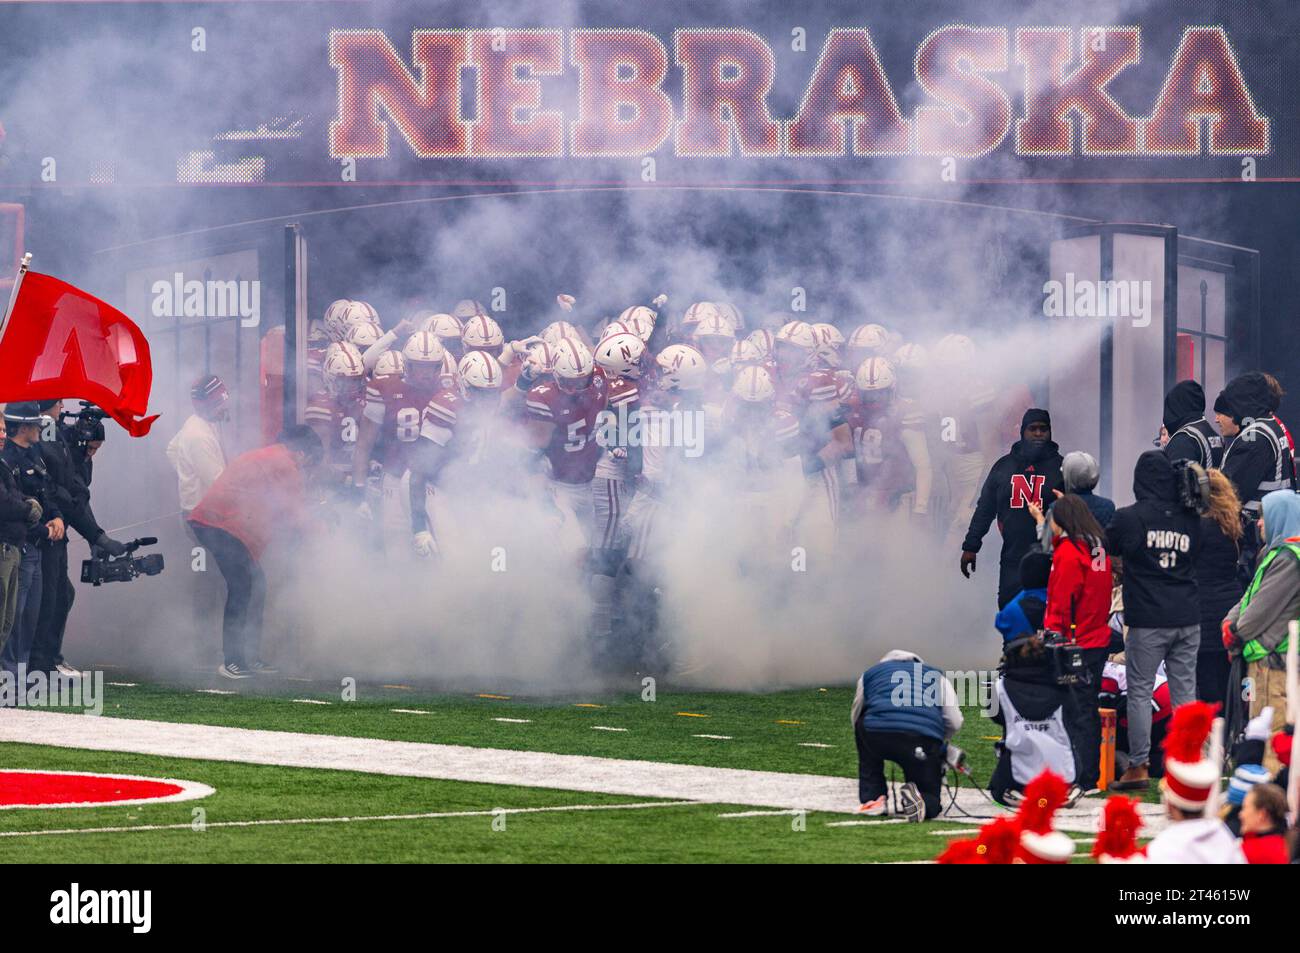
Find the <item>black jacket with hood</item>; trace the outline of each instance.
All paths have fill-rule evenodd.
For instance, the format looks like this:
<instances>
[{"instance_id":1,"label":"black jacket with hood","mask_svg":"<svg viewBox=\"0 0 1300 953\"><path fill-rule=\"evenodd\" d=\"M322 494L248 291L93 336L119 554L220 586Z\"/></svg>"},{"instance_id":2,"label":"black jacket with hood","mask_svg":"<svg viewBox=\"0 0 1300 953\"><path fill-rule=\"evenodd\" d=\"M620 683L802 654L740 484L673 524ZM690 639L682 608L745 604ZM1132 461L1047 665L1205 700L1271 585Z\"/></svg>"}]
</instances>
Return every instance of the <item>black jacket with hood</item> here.
<instances>
[{"instance_id":1,"label":"black jacket with hood","mask_svg":"<svg viewBox=\"0 0 1300 953\"><path fill-rule=\"evenodd\" d=\"M1295 488L1295 467L1285 430L1273 415L1278 403L1261 373L1253 372L1241 375L1228 383L1215 402L1215 410L1230 416L1242 429L1225 450L1221 468L1234 484L1245 510L1257 516L1263 496L1274 489Z\"/></svg>"},{"instance_id":2,"label":"black jacket with hood","mask_svg":"<svg viewBox=\"0 0 1300 953\"><path fill-rule=\"evenodd\" d=\"M1204 415L1206 406L1204 391L1199 383L1193 380L1185 380L1177 383L1165 397L1162 423L1170 439L1163 449L1170 461L1191 460L1207 469L1220 467L1224 446L1223 438Z\"/></svg>"},{"instance_id":3,"label":"black jacket with hood","mask_svg":"<svg viewBox=\"0 0 1300 953\"><path fill-rule=\"evenodd\" d=\"M1061 472L1062 458L1057 444L1050 439L1035 445L1024 437L1026 428L1033 422L1047 422L1050 431L1050 417L1046 410L1030 409L1025 412L1020 429L1021 438L992 467L984 483L962 547L964 552L979 553L983 538L996 517L1003 540L1000 565L1018 572L1020 560L1037 541L1037 526L1027 507L1030 500L1045 508L1055 498L1051 490L1063 488Z\"/></svg>"},{"instance_id":4,"label":"black jacket with hood","mask_svg":"<svg viewBox=\"0 0 1300 953\"><path fill-rule=\"evenodd\" d=\"M1174 467L1162 451L1150 450L1141 454L1135 468L1133 489L1137 503L1119 509L1107 533L1111 555L1123 558L1124 622L1130 627L1177 627L1201 624L1201 616L1195 563L1199 553L1201 526L1199 516L1179 503Z\"/></svg>"}]
</instances>

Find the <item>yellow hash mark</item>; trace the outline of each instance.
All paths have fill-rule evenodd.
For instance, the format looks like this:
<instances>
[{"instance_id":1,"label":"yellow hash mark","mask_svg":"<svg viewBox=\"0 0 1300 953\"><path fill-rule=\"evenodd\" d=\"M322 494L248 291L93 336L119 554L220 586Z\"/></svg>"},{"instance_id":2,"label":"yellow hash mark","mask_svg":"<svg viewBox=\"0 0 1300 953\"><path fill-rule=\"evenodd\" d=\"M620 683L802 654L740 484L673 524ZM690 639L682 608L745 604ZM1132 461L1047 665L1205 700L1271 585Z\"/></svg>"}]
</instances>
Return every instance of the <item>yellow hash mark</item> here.
<instances>
[{"instance_id":1,"label":"yellow hash mark","mask_svg":"<svg viewBox=\"0 0 1300 953\"><path fill-rule=\"evenodd\" d=\"M793 725L800 725L804 723L802 721L794 720L778 720L774 723L778 724Z\"/></svg>"},{"instance_id":2,"label":"yellow hash mark","mask_svg":"<svg viewBox=\"0 0 1300 953\"><path fill-rule=\"evenodd\" d=\"M590 703L574 703L574 707L586 708L595 709L600 709L606 707L600 704Z\"/></svg>"},{"instance_id":3,"label":"yellow hash mark","mask_svg":"<svg viewBox=\"0 0 1300 953\"><path fill-rule=\"evenodd\" d=\"M686 712L677 712L676 714L677 716L688 717L705 718L710 717L705 714Z\"/></svg>"},{"instance_id":4,"label":"yellow hash mark","mask_svg":"<svg viewBox=\"0 0 1300 953\"><path fill-rule=\"evenodd\" d=\"M476 697L485 699L504 700L509 700L512 696L484 693L479 693Z\"/></svg>"},{"instance_id":5,"label":"yellow hash mark","mask_svg":"<svg viewBox=\"0 0 1300 953\"><path fill-rule=\"evenodd\" d=\"M385 684L381 686L386 689L397 689L410 691L413 690L411 686L402 684Z\"/></svg>"},{"instance_id":6,"label":"yellow hash mark","mask_svg":"<svg viewBox=\"0 0 1300 953\"><path fill-rule=\"evenodd\" d=\"M1002 740L1001 736L980 736L981 740L990 741L997 741Z\"/></svg>"}]
</instances>

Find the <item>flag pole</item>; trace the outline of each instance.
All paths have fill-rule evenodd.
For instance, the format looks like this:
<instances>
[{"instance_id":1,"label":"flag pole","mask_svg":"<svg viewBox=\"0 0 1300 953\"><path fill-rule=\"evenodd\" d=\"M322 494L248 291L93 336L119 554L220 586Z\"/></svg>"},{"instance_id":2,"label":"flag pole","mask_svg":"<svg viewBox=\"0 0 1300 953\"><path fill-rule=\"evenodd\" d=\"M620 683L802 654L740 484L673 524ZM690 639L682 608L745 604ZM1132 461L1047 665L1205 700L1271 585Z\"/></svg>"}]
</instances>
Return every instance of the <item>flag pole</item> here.
<instances>
[{"instance_id":1,"label":"flag pole","mask_svg":"<svg viewBox=\"0 0 1300 953\"><path fill-rule=\"evenodd\" d=\"M0 322L0 340L2 340L17 299L23 279L29 268L33 253L28 252L24 254L20 262L18 271L3 318Z\"/></svg>"}]
</instances>

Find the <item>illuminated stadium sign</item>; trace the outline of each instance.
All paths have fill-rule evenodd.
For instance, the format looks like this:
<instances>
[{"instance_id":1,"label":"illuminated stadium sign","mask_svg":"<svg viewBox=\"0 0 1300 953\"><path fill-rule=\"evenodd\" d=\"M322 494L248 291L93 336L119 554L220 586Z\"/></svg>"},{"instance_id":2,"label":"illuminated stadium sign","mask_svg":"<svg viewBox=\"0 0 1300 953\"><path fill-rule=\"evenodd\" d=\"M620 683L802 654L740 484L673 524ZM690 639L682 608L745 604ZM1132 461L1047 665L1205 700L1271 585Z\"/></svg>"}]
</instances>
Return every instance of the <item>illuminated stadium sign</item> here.
<instances>
[{"instance_id":1,"label":"illuminated stadium sign","mask_svg":"<svg viewBox=\"0 0 1300 953\"><path fill-rule=\"evenodd\" d=\"M419 158L624 157L648 155L669 146L678 157L982 156L1007 146L1025 156L1134 156L1261 155L1270 152L1270 119L1260 114L1228 36L1220 26L1186 27L1157 94L1136 112L1111 95L1110 83L1142 58L1140 27L1028 27L1015 29L946 25L928 34L915 51L912 72L927 101L905 114L894 91L901 77L888 77L868 28L831 29L792 116L773 116L768 99L776 78L776 56L770 42L748 29L677 29L669 47L658 35L638 29L572 29L415 30L409 60L378 30L336 30L330 34L330 61L338 80L337 112L329 128L329 153L336 158L384 158L393 150L393 128ZM542 85L569 82L567 99ZM668 84L670 64L680 70L680 83Z\"/></svg>"}]
</instances>

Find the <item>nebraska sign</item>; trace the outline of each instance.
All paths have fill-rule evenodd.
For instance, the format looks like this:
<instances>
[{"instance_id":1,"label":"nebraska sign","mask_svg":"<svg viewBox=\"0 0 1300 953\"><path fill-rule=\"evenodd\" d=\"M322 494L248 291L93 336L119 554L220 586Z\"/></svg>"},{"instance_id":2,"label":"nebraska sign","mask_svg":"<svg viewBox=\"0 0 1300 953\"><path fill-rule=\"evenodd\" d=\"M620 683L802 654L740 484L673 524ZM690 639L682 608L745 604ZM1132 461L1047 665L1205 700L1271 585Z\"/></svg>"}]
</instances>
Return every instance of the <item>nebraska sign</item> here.
<instances>
[{"instance_id":1,"label":"nebraska sign","mask_svg":"<svg viewBox=\"0 0 1300 953\"><path fill-rule=\"evenodd\" d=\"M670 146L678 156L980 156L1010 144L1017 154L1142 156L1257 155L1270 151L1270 120L1259 112L1228 36L1219 26L1185 28L1156 96L1139 107L1117 101L1108 87L1119 74L1142 60L1140 27L1006 29L950 25L931 32L916 49L912 71L927 100L905 116L893 90L912 77L888 77L867 28L835 28L827 36L794 115L773 116L768 99L776 77L775 53L766 39L744 28L681 29L672 34L671 47L653 33L634 29L573 29L415 30L408 61L380 30L339 30L330 34L330 61L339 81L337 113L329 128L330 152L333 157L388 157L394 129L419 158L574 157L642 156ZM674 95L665 87L671 66L680 72ZM568 81L569 96L553 86Z\"/></svg>"}]
</instances>

